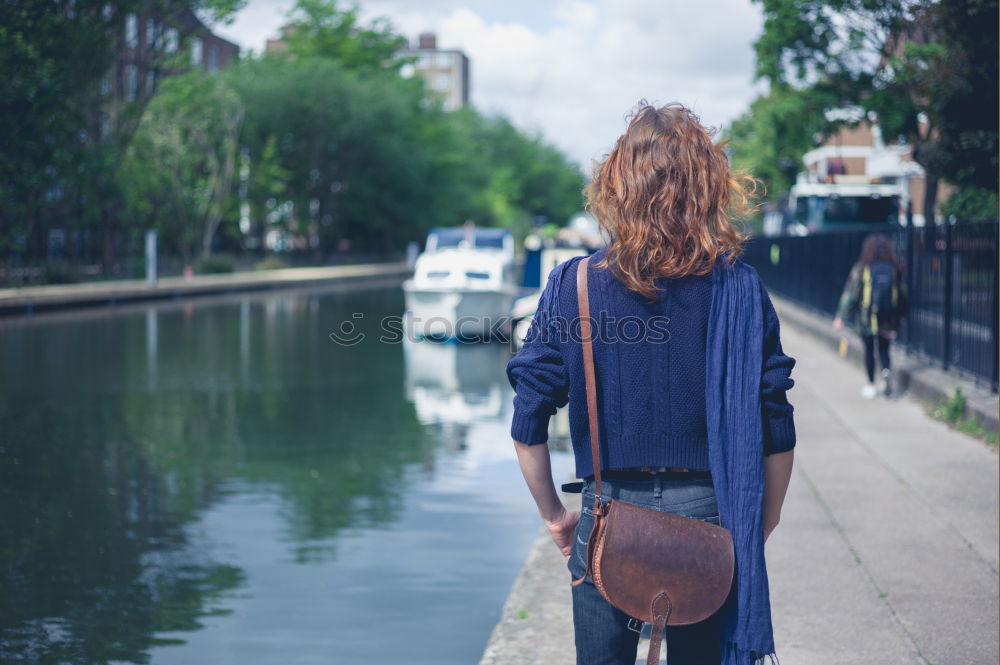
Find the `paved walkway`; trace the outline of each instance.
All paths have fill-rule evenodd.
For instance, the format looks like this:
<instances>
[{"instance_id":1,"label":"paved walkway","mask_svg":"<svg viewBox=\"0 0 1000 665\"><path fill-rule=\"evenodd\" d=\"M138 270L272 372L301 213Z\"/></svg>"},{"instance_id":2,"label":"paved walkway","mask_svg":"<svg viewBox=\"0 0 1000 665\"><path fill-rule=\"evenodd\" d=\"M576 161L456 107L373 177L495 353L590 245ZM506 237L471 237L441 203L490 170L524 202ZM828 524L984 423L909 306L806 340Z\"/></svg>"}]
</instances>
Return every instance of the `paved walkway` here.
<instances>
[{"instance_id":1,"label":"paved walkway","mask_svg":"<svg viewBox=\"0 0 1000 665\"><path fill-rule=\"evenodd\" d=\"M789 398L796 408L797 443L793 473L780 524L766 544L777 652L782 665L991 665L998 662L998 460L996 450L927 417L919 404L908 398L868 401L858 395L864 375L814 338L790 326L782 326L784 350L797 359ZM574 664L568 578L562 556L542 535L519 578L483 658L483 665Z\"/></svg>"},{"instance_id":2,"label":"paved walkway","mask_svg":"<svg viewBox=\"0 0 1000 665\"><path fill-rule=\"evenodd\" d=\"M162 278L152 287L143 280L102 281L77 284L36 286L0 289L0 314L21 314L41 310L88 306L147 300L304 285L340 280L401 275L411 271L404 263L367 264L308 267L195 276L190 278L178 277Z\"/></svg>"}]
</instances>

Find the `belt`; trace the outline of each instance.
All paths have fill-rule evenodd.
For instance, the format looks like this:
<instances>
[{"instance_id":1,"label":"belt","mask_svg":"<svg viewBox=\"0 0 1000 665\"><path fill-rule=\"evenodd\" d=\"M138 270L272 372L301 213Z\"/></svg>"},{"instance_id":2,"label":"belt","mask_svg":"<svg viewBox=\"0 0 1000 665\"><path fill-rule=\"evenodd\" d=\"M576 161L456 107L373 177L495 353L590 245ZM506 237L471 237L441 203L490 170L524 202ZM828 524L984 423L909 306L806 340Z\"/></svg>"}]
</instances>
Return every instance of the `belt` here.
<instances>
[{"instance_id":1,"label":"belt","mask_svg":"<svg viewBox=\"0 0 1000 665\"><path fill-rule=\"evenodd\" d=\"M672 467L638 467L625 469L611 469L603 472L602 477L614 480L649 480L656 476L665 477L682 477L686 478L701 477L711 477L710 471L706 470Z\"/></svg>"},{"instance_id":2,"label":"belt","mask_svg":"<svg viewBox=\"0 0 1000 665\"><path fill-rule=\"evenodd\" d=\"M602 478L611 480L640 481L648 481L656 477L665 478L711 478L711 471L674 467L638 467L625 469L610 469L602 472ZM562 491L569 493L580 493L583 488L583 482L575 482L562 485ZM588 480L594 477L589 475Z\"/></svg>"}]
</instances>

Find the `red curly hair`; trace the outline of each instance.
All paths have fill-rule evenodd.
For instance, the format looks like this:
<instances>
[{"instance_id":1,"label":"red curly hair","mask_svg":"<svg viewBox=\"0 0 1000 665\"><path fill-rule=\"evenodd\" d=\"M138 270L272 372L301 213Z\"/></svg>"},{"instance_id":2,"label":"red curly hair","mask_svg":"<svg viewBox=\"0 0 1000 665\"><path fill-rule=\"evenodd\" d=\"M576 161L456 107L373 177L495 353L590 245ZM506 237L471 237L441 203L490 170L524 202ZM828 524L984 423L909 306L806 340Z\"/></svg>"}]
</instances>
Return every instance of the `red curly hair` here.
<instances>
[{"instance_id":1,"label":"red curly hair","mask_svg":"<svg viewBox=\"0 0 1000 665\"><path fill-rule=\"evenodd\" d=\"M588 208L610 239L606 258L594 267L609 268L630 289L654 301L657 296L656 279L709 273L718 257L727 250L731 261L740 255L749 233L736 229L731 220L749 211L760 182L731 169L723 142L713 142L712 134L690 109L675 103L656 108L642 101L632 113L625 133L619 137L613 150L594 168L592 182L584 190Z\"/></svg>"}]
</instances>

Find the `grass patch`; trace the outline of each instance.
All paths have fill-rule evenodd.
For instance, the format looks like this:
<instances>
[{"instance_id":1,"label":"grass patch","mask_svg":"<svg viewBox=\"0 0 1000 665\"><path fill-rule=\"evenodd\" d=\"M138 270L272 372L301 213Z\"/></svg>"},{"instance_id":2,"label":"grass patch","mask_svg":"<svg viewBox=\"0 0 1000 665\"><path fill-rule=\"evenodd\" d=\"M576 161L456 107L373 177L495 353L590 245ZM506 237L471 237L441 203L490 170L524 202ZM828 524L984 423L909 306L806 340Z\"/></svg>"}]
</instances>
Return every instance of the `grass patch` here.
<instances>
[{"instance_id":1,"label":"grass patch","mask_svg":"<svg viewBox=\"0 0 1000 665\"><path fill-rule=\"evenodd\" d=\"M938 420L946 423L957 430L994 446L998 445L998 433L986 429L978 421L973 413L966 416L967 400L960 387L956 387L952 395L947 399L930 410L931 416Z\"/></svg>"},{"instance_id":2,"label":"grass patch","mask_svg":"<svg viewBox=\"0 0 1000 665\"><path fill-rule=\"evenodd\" d=\"M936 408L934 409L933 416L937 419L950 424L954 425L965 413L967 405L967 400L960 387L956 387L953 394Z\"/></svg>"},{"instance_id":3,"label":"grass patch","mask_svg":"<svg viewBox=\"0 0 1000 665\"><path fill-rule=\"evenodd\" d=\"M955 425L956 429L974 437L983 440L992 445L998 445L998 433L987 430L980 424L974 415L971 415L963 421L959 422Z\"/></svg>"}]
</instances>

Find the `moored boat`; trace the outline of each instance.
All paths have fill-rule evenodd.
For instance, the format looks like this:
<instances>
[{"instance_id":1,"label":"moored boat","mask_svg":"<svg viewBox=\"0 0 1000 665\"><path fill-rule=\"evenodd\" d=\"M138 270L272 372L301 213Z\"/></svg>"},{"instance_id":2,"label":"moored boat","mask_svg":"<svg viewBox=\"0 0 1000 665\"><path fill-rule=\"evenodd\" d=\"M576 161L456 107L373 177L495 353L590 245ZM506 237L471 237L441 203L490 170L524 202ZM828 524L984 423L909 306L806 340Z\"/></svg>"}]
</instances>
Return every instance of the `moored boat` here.
<instances>
[{"instance_id":1,"label":"moored boat","mask_svg":"<svg viewBox=\"0 0 1000 665\"><path fill-rule=\"evenodd\" d=\"M450 339L487 338L508 330L511 305L518 292L514 279L514 242L512 234L504 229L478 227L468 223L464 227L431 229L424 251L416 260L413 278L404 282L408 327L414 336Z\"/></svg>"}]
</instances>

